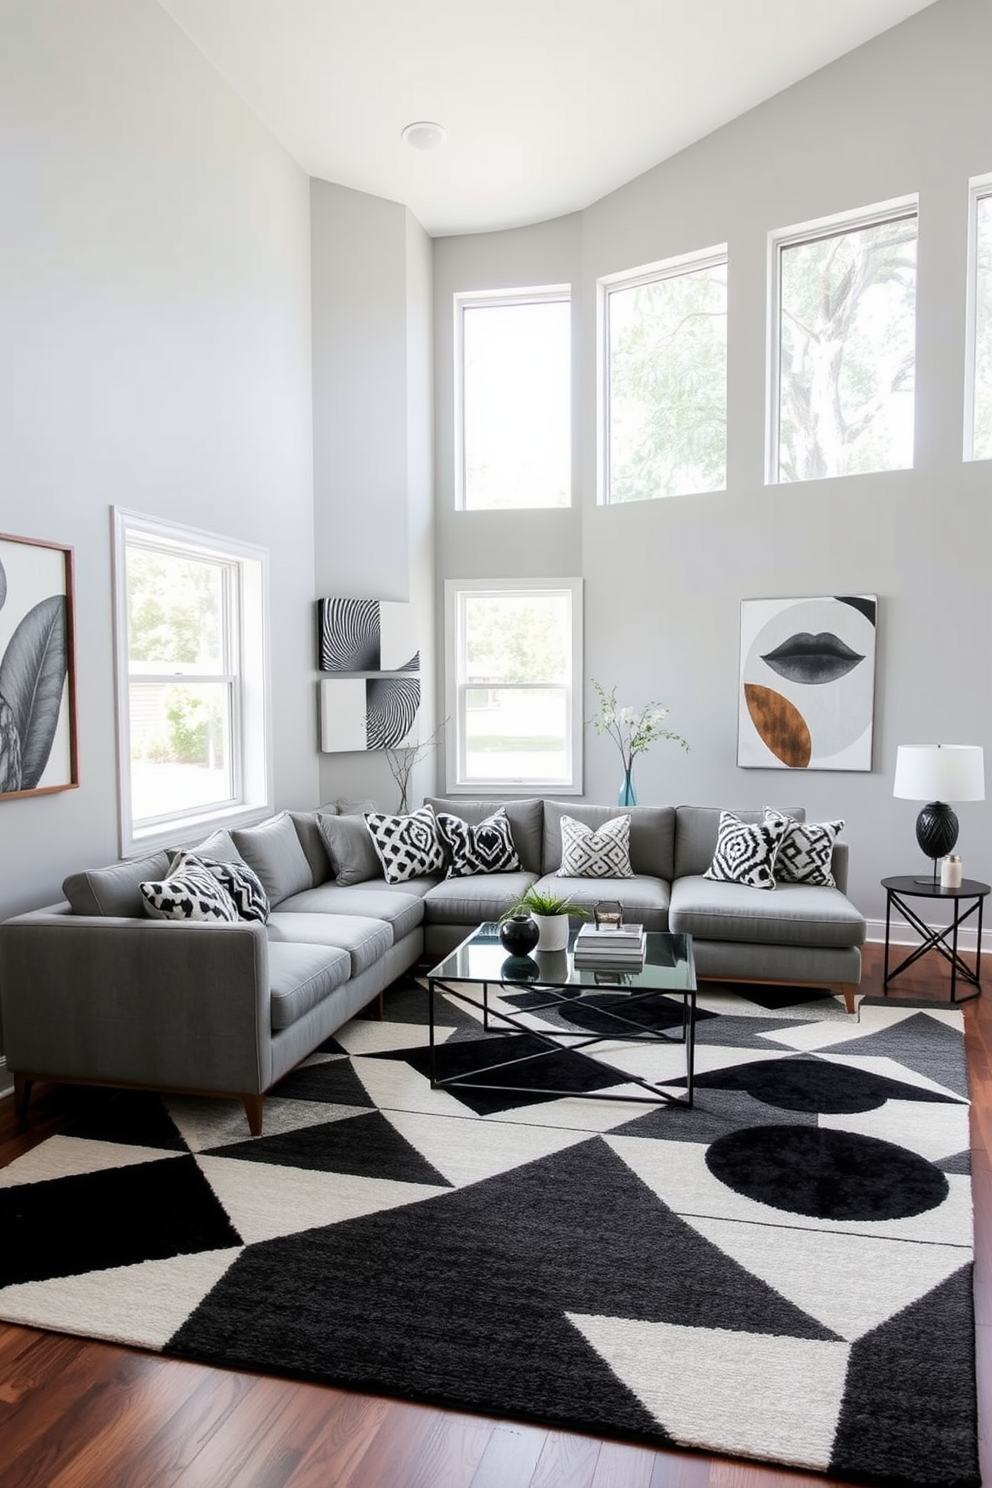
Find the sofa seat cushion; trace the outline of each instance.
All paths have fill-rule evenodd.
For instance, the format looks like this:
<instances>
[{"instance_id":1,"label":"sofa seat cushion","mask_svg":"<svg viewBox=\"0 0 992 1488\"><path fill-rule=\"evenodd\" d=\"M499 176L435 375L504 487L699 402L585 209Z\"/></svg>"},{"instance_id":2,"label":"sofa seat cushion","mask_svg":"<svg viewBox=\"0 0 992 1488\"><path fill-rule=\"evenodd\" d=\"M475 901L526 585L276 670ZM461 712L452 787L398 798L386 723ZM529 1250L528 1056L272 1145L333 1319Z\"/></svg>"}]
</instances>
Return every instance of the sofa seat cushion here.
<instances>
[{"instance_id":1,"label":"sofa seat cushion","mask_svg":"<svg viewBox=\"0 0 992 1488\"><path fill-rule=\"evenodd\" d=\"M271 1002L270 1020L273 1031L290 1027L339 987L349 980L351 973L350 957L344 949L316 944L282 943L271 939L271 922L266 928L270 935L269 954L269 971Z\"/></svg>"},{"instance_id":2,"label":"sofa seat cushion","mask_svg":"<svg viewBox=\"0 0 992 1488\"><path fill-rule=\"evenodd\" d=\"M497 919L520 898L533 883L534 875L524 871L517 871L445 880L429 890L424 898L425 920L433 924L472 925Z\"/></svg>"},{"instance_id":3,"label":"sofa seat cushion","mask_svg":"<svg viewBox=\"0 0 992 1488\"><path fill-rule=\"evenodd\" d=\"M598 902L605 900L618 900L622 905L626 922L643 924L647 930L664 931L669 929L670 888L665 880L647 875L619 878L564 877L551 873L537 882L536 889L569 899L578 906L592 912Z\"/></svg>"},{"instance_id":4,"label":"sofa seat cushion","mask_svg":"<svg viewBox=\"0 0 992 1488\"><path fill-rule=\"evenodd\" d=\"M383 921L392 926L394 944L422 924L424 916L422 893L414 891L407 893L399 892L409 885L388 886L383 879L368 884L342 887L331 882L294 896L280 905L278 912L287 916L298 913L323 916L350 915ZM431 885L425 884L423 892Z\"/></svg>"},{"instance_id":5,"label":"sofa seat cushion","mask_svg":"<svg viewBox=\"0 0 992 1488\"><path fill-rule=\"evenodd\" d=\"M833 948L859 947L865 941L866 920L837 888L799 884L779 884L774 893L765 893L743 885L710 880L699 874L676 880L671 889L670 930L691 935L694 939Z\"/></svg>"},{"instance_id":6,"label":"sofa seat cushion","mask_svg":"<svg viewBox=\"0 0 992 1488\"><path fill-rule=\"evenodd\" d=\"M393 928L383 921L362 916L335 914L312 914L276 911L269 918L266 928L270 942L302 943L340 949L348 954L350 961L350 974L355 977L372 965L385 954L393 943Z\"/></svg>"}]
</instances>

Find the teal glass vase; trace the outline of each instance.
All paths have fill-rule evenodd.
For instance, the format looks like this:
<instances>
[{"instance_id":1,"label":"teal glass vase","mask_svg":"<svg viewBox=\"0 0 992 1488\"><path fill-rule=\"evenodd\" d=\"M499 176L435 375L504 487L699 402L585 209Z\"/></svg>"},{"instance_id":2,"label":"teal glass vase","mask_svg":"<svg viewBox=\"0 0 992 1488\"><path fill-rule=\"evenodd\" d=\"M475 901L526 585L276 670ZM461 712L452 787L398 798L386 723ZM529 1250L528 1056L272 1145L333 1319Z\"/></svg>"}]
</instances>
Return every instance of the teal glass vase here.
<instances>
[{"instance_id":1,"label":"teal glass vase","mask_svg":"<svg viewBox=\"0 0 992 1488\"><path fill-rule=\"evenodd\" d=\"M624 773L623 782L618 797L618 805L622 807L637 806L637 798L632 777L632 768L628 768Z\"/></svg>"}]
</instances>

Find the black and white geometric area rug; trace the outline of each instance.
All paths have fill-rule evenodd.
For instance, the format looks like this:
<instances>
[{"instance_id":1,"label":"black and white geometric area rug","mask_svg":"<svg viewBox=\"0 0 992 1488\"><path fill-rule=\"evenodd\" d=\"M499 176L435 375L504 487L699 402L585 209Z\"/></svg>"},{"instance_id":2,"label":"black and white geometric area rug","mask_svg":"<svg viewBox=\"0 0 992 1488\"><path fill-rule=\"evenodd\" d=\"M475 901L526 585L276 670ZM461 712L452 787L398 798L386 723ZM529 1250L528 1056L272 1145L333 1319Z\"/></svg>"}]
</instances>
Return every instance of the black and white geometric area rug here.
<instances>
[{"instance_id":1,"label":"black and white geometric area rug","mask_svg":"<svg viewBox=\"0 0 992 1488\"><path fill-rule=\"evenodd\" d=\"M678 1090L685 1077L681 1046L640 1043L551 1056L569 1096L431 1089L426 1058L426 991L412 980L387 992L384 1021L356 1018L267 1099L264 1136L253 1141L235 1104L99 1092L68 1127L0 1172L0 1318L125 1343L214 1365L265 1371L665 1446L691 1447L875 1483L965 1485L978 1483L967 1084L959 1009L862 1003L856 1018L827 994L703 990L698 1001L695 1108L590 1100L587 1092L636 1090L624 1075L645 1075ZM494 1059L475 1012L449 1000L437 1010L443 1068L469 1070ZM512 1004L534 1026L556 1020L522 990ZM594 1033L602 1016L592 995L582 1017ZM674 1003L658 1007L660 1025L679 1019Z\"/></svg>"}]
</instances>

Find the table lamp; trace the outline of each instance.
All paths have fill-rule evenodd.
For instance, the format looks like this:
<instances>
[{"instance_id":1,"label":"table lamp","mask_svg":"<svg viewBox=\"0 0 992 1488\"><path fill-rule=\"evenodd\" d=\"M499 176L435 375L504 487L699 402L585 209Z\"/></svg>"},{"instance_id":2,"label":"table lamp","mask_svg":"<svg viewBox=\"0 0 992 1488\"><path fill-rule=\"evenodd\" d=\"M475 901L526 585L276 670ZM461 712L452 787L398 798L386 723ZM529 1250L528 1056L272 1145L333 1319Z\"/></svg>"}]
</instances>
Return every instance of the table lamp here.
<instances>
[{"instance_id":1,"label":"table lamp","mask_svg":"<svg viewBox=\"0 0 992 1488\"><path fill-rule=\"evenodd\" d=\"M938 883L938 860L954 849L959 829L958 819L948 802L981 800L985 799L983 749L980 745L936 745L898 746L893 791L894 797L926 802L916 820L917 842L924 854L933 860L933 884Z\"/></svg>"}]
</instances>

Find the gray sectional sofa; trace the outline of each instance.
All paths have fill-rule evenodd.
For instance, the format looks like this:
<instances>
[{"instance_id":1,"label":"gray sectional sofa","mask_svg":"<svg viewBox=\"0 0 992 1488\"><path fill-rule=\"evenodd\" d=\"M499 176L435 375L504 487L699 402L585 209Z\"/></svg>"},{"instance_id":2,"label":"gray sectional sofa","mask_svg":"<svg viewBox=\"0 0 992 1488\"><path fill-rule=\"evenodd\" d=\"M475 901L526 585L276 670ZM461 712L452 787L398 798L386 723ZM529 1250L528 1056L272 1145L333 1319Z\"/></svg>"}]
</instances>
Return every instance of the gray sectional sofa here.
<instances>
[{"instance_id":1,"label":"gray sectional sofa","mask_svg":"<svg viewBox=\"0 0 992 1488\"><path fill-rule=\"evenodd\" d=\"M720 809L700 806L630 808L630 878L563 878L555 873L562 860L562 814L595 828L620 814L619 808L532 799L505 801L431 798L424 804L475 826L502 806L509 821L520 869L450 879L442 871L388 883L362 815L325 806L314 812L284 812L255 827L216 834L188 849L216 862L247 863L269 899L268 918L224 923L149 918L139 884L167 877L174 854L167 852L71 874L63 884L65 901L17 916L0 926L0 996L5 1050L21 1111L26 1112L32 1082L41 1078L204 1094L242 1101L252 1134L261 1132L265 1092L406 970L439 959L482 921L497 919L529 885L542 884L590 909L599 899L620 899L628 919L692 935L699 979L808 983L840 990L853 1012L866 922L846 895L847 845L833 844L833 887L781 883L771 892L705 878L717 840ZM756 811L737 813L746 821L762 819Z\"/></svg>"}]
</instances>

